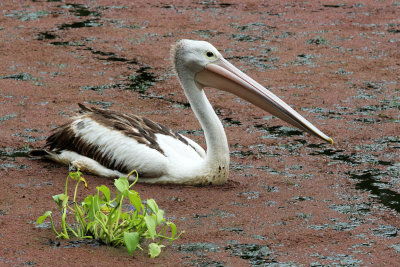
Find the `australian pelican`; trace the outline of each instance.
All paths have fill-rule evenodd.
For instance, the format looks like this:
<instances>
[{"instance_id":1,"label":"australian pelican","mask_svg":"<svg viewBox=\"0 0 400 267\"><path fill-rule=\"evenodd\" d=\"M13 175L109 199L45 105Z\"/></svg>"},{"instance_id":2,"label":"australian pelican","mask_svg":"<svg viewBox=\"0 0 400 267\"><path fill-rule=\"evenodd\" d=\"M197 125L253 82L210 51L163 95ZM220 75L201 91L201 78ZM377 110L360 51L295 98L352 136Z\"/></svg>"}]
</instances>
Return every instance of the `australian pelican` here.
<instances>
[{"instance_id":1,"label":"australian pelican","mask_svg":"<svg viewBox=\"0 0 400 267\"><path fill-rule=\"evenodd\" d=\"M232 93L244 99L296 127L327 141L333 143L332 139L319 130L275 95L225 60L215 47L208 42L189 40L182 40L172 47L172 59L178 77L190 104L204 131L207 145L207 151L190 139L160 124L139 116L100 109L86 107L80 104L81 114L70 122L58 127L48 139L43 149L30 151L30 156L38 156L65 164L71 164L82 170L96 175L110 177L118 177L126 174L135 169L139 172L139 181L150 183L165 183L199 185L210 184L222 184L227 181L230 161L228 143L222 124L215 113L204 92L204 87L212 87Z\"/></svg>"}]
</instances>

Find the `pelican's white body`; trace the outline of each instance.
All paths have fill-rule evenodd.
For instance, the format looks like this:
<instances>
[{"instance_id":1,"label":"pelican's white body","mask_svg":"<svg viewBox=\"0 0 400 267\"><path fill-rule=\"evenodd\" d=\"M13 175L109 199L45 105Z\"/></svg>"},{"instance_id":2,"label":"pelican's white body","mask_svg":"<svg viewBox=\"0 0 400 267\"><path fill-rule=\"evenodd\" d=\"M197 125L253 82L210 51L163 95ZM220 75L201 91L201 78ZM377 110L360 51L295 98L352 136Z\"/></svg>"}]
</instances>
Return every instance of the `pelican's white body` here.
<instances>
[{"instance_id":1,"label":"pelican's white body","mask_svg":"<svg viewBox=\"0 0 400 267\"><path fill-rule=\"evenodd\" d=\"M138 143L135 139L127 137L122 133L118 131L112 130L88 118L80 116L75 118L72 124L72 128L76 135L83 137L86 143L93 144L101 148L101 153L112 156L111 160L115 160L117 164L121 162L131 170L137 170L141 173L151 174L153 176L138 180L142 182L153 183L205 184L221 184L226 182L228 165L224 162L216 162L210 166L206 162L206 153L203 148L189 138L183 136L188 142L190 146L171 136L160 134L156 134L157 142L165 154L163 154L145 144ZM118 177L128 175L117 170L108 169L98 162L90 158L68 150L63 150L60 154L54 153L49 154L48 158L57 162L65 164L71 164L83 171L106 177ZM82 121L87 126L83 128L76 126Z\"/></svg>"}]
</instances>

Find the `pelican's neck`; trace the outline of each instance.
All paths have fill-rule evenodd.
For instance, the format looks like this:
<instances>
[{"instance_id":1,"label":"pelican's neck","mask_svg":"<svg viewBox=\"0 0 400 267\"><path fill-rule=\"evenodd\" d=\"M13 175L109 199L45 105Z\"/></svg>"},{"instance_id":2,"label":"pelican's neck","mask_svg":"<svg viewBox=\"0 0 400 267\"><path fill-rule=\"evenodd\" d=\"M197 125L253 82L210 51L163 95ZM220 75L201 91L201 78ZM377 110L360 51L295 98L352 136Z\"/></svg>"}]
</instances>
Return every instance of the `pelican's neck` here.
<instances>
[{"instance_id":1,"label":"pelican's neck","mask_svg":"<svg viewBox=\"0 0 400 267\"><path fill-rule=\"evenodd\" d=\"M184 78L189 76L178 74L182 86L188 99L190 104L204 131L207 146L206 167L216 168L220 170L223 168L227 173L229 166L229 149L226 135L221 122L216 114L202 89L198 88L193 78Z\"/></svg>"}]
</instances>

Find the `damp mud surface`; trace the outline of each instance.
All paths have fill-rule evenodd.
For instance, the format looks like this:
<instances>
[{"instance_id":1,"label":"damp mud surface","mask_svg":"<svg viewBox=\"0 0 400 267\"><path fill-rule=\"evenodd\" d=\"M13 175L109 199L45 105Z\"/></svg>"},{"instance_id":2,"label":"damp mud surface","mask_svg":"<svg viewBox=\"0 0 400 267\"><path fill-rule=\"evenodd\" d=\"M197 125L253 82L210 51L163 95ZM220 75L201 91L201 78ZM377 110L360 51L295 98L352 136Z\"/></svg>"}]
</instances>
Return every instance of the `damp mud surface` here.
<instances>
[{"instance_id":1,"label":"damp mud surface","mask_svg":"<svg viewBox=\"0 0 400 267\"><path fill-rule=\"evenodd\" d=\"M186 2L146 1L5 1L0 2L0 180L0 266L38 265L76 266L153 266L397 266L400 258L400 19L400 1L265 1L200 1ZM146 252L137 251L132 258L123 248L106 247L95 240L57 240L48 224L35 226L34 221L46 210L57 211L51 197L63 190L69 167L27 157L28 150L43 146L46 138L56 126L67 122L78 110L78 103L142 115L171 127L205 147L203 133L179 85L170 61L170 45L183 38L206 40L215 45L227 59L281 98L334 140L334 145L327 144L288 125L233 95L213 89L206 89L206 93L225 127L230 145L231 161L229 181L225 185L204 187L136 184L135 188L143 198L154 198L165 213L185 234L172 245L167 246L158 258L150 260ZM85 174L91 195L101 183L111 187L114 180Z\"/></svg>"}]
</instances>

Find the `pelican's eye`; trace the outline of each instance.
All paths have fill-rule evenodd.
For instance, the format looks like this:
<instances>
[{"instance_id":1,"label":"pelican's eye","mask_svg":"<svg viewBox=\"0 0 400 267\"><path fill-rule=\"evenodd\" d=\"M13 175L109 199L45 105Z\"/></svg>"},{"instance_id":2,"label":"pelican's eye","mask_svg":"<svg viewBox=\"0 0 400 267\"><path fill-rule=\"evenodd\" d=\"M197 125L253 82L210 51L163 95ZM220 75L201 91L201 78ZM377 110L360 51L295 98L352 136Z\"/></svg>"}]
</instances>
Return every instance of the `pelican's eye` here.
<instances>
[{"instance_id":1,"label":"pelican's eye","mask_svg":"<svg viewBox=\"0 0 400 267\"><path fill-rule=\"evenodd\" d=\"M206 57L209 59L215 59L216 57L215 53L211 51L207 51L206 53Z\"/></svg>"}]
</instances>

